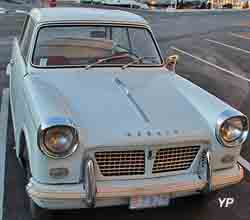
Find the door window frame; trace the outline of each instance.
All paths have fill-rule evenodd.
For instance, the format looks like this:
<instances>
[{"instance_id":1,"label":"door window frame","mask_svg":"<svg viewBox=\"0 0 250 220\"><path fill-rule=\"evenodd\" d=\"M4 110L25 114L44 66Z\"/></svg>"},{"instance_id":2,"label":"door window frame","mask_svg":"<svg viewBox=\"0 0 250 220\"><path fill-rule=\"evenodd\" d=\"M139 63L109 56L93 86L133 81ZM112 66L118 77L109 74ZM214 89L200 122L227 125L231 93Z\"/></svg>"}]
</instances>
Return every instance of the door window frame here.
<instances>
[{"instance_id":1,"label":"door window frame","mask_svg":"<svg viewBox=\"0 0 250 220\"><path fill-rule=\"evenodd\" d=\"M22 56L25 63L27 64L29 56L29 52L31 47L32 38L34 34L35 26L35 25L32 18L28 15L25 21L24 28L23 26L23 31L20 38L19 43L20 52Z\"/></svg>"}]
</instances>

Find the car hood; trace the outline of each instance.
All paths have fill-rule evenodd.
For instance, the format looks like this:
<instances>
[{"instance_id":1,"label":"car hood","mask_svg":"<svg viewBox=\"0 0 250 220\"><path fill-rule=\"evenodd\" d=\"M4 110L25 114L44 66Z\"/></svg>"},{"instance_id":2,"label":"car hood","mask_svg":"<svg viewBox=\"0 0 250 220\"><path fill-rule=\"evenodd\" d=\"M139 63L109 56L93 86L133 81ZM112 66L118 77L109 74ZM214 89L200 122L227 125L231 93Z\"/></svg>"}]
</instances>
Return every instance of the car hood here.
<instances>
[{"instance_id":1,"label":"car hood","mask_svg":"<svg viewBox=\"0 0 250 220\"><path fill-rule=\"evenodd\" d=\"M46 117L57 116L56 113L64 111L74 122L84 134L85 143L89 145L113 145L115 142L120 143L125 140L142 141L149 139L159 140L163 141L174 137L190 139L199 138L209 140L209 128L205 119L187 97L176 88L172 82L173 73L168 72L162 68L147 68L143 69L135 68L129 68L122 70L115 68L93 68L88 70L82 69L58 69L42 70L38 73L29 75L32 87L36 94L47 99L53 107L54 111L50 111Z\"/></svg>"}]
</instances>

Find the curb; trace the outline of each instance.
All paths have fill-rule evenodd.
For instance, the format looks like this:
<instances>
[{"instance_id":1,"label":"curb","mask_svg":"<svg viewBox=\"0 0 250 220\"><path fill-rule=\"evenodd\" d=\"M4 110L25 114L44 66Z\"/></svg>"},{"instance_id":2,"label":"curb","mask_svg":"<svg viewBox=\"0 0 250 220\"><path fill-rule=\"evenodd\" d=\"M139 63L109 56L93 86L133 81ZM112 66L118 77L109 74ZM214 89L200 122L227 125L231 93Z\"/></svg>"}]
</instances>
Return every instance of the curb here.
<instances>
[{"instance_id":1,"label":"curb","mask_svg":"<svg viewBox=\"0 0 250 220\"><path fill-rule=\"evenodd\" d=\"M5 171L6 155L6 151L7 131L8 122L9 106L9 89L7 88L5 89L3 89L2 95L2 99L0 117L0 131L1 129L0 136L0 220L3 220L4 206L3 208L4 202L4 198L5 178Z\"/></svg>"}]
</instances>

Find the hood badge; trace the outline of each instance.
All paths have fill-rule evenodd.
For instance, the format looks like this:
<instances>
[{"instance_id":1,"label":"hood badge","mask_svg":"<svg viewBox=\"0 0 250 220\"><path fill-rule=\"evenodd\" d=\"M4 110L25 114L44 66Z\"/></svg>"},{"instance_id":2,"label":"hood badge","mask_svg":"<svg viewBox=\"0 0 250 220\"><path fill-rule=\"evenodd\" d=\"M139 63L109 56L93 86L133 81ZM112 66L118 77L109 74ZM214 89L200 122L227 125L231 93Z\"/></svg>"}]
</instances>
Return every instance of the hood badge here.
<instances>
[{"instance_id":1,"label":"hood badge","mask_svg":"<svg viewBox=\"0 0 250 220\"><path fill-rule=\"evenodd\" d=\"M150 160L154 159L155 158L152 150L149 150L148 153L147 159Z\"/></svg>"},{"instance_id":2,"label":"hood badge","mask_svg":"<svg viewBox=\"0 0 250 220\"><path fill-rule=\"evenodd\" d=\"M149 123L150 121L148 117L141 107L139 105L131 94L128 88L125 83L121 81L117 76L114 80L114 81L117 86L127 97L130 102L135 108L138 113L146 123Z\"/></svg>"},{"instance_id":3,"label":"hood badge","mask_svg":"<svg viewBox=\"0 0 250 220\"><path fill-rule=\"evenodd\" d=\"M132 132L128 132L127 131L126 136L137 136L137 137L144 136L144 137L147 136L169 136L171 133L171 132L167 130L168 131L163 132L165 131L161 131L157 130L157 131L148 130L143 132L139 131L135 132L134 135L133 134ZM175 129L175 130L172 131L172 133L172 134L177 135L181 132L180 131Z\"/></svg>"}]
</instances>

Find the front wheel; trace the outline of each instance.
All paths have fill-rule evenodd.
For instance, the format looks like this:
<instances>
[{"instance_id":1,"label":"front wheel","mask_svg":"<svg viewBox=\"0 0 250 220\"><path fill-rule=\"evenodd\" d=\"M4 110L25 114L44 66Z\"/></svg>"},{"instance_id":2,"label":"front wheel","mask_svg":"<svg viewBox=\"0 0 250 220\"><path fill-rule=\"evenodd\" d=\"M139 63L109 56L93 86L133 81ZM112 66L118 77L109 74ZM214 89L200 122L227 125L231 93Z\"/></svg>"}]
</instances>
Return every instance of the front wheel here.
<instances>
[{"instance_id":1,"label":"front wheel","mask_svg":"<svg viewBox=\"0 0 250 220\"><path fill-rule=\"evenodd\" d=\"M31 219L34 220L45 220L49 219L50 214L49 210L44 209L40 207L30 198L29 199L29 210L31 215Z\"/></svg>"}]
</instances>

